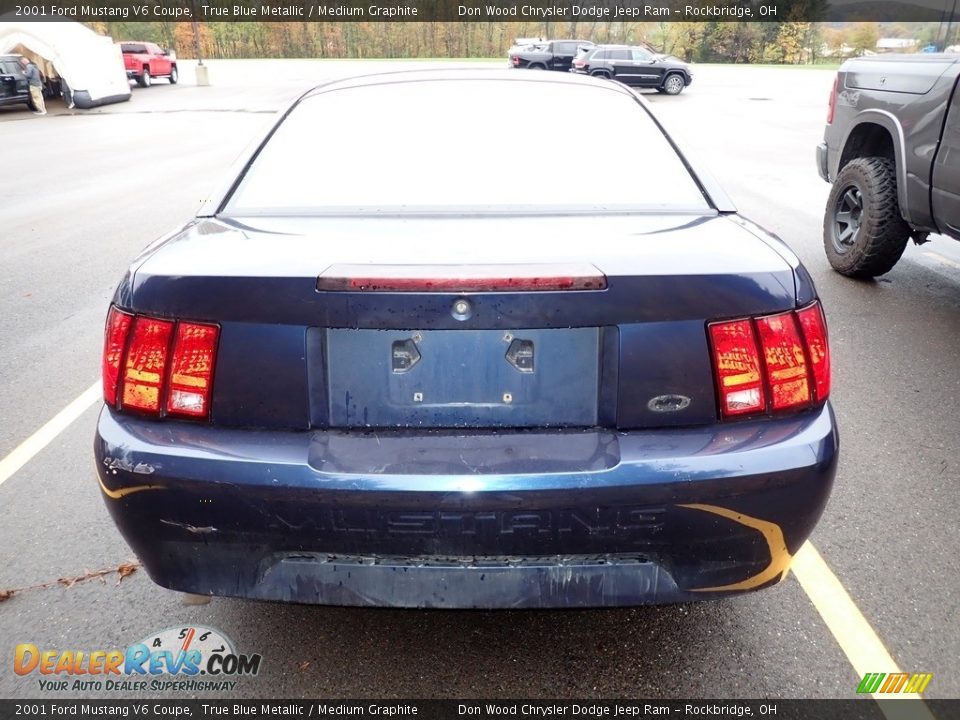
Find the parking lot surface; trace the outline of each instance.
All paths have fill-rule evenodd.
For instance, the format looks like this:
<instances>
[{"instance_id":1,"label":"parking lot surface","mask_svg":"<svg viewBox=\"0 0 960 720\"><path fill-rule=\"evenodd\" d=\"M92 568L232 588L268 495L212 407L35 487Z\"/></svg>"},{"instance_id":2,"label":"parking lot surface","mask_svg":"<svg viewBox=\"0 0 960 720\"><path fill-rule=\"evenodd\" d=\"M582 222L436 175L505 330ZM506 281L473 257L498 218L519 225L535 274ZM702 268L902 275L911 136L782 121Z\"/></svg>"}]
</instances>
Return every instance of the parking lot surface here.
<instances>
[{"instance_id":1,"label":"parking lot surface","mask_svg":"<svg viewBox=\"0 0 960 720\"><path fill-rule=\"evenodd\" d=\"M10 669L14 644L29 642L56 649L119 649L165 628L198 624L221 629L242 652L263 654L261 673L241 681L233 694L244 697L853 697L860 678L795 576L768 591L718 602L632 609L548 612L430 612L287 606L222 599L194 607L137 572L117 584L116 574L68 586L55 580L115 566L133 557L107 515L94 476L91 446L99 403L88 393L77 418L0 485L4 562L0 564L0 590L52 583L0 602L0 697L38 697L36 676L18 677ZM960 244L943 238L909 249L894 271L874 282L855 282L831 272L822 250L820 222L829 187L818 177L812 158L822 131L833 73L825 70L708 66L695 68L695 83L678 97L647 95L656 112L711 169L743 214L777 233L796 251L813 275L828 315L835 369L833 399L841 432L841 462L834 494L812 540L902 671L934 673L926 697L960 697L960 351ZM186 62L179 85L134 89L131 102L83 112L52 102L45 118L14 108L0 110L3 168L0 178L0 369L0 460L98 381L104 316L114 288L131 260L148 242L188 219L246 144L289 100L316 83L350 74L421 67L432 63L356 61L211 61L211 87L196 87ZM402 137L403 108L384 108L384 127ZM596 153L613 152L624 137L596 135ZM376 162L357 147L358 162Z\"/></svg>"}]
</instances>

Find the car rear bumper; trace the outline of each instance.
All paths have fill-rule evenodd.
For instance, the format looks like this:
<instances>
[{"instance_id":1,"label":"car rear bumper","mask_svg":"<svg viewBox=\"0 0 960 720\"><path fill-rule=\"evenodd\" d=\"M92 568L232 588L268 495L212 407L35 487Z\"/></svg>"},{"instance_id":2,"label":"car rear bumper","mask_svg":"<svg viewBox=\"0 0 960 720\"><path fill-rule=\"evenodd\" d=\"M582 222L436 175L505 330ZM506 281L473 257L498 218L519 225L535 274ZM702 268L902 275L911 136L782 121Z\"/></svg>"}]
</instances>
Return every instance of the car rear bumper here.
<instances>
[{"instance_id":1,"label":"car rear bumper","mask_svg":"<svg viewBox=\"0 0 960 720\"><path fill-rule=\"evenodd\" d=\"M833 483L839 443L832 412L828 406L792 418L663 431L506 431L285 432L218 429L186 422L155 422L102 411L95 444L99 481L109 512L155 582L167 588L195 593L322 604L460 608L617 606L707 598L766 587L779 581L820 517Z\"/></svg>"}]
</instances>

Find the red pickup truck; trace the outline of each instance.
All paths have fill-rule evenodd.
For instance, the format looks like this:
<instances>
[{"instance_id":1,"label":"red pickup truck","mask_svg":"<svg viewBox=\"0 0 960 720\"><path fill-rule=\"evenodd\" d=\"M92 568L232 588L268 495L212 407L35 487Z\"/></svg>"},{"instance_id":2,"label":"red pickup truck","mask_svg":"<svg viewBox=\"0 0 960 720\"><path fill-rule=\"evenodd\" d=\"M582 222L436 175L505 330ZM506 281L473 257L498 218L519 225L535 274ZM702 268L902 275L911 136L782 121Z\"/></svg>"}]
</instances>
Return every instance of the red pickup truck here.
<instances>
[{"instance_id":1,"label":"red pickup truck","mask_svg":"<svg viewBox=\"0 0 960 720\"><path fill-rule=\"evenodd\" d=\"M123 41L120 45L127 77L136 80L141 87L149 87L154 77L167 77L171 85L178 82L178 72L175 53L150 42L133 42Z\"/></svg>"}]
</instances>

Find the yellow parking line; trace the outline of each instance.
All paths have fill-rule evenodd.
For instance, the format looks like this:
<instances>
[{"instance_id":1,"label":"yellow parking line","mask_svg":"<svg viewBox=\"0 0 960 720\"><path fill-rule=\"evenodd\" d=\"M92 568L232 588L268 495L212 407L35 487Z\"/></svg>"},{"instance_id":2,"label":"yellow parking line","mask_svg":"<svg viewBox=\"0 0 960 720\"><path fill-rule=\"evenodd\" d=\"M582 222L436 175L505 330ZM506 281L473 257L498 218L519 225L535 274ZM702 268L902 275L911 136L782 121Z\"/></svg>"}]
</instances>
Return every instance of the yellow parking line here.
<instances>
[{"instance_id":1,"label":"yellow parking line","mask_svg":"<svg viewBox=\"0 0 960 720\"><path fill-rule=\"evenodd\" d=\"M796 554L790 568L852 665L859 679L871 672L900 673L899 667L839 580L810 541L806 542ZM874 697L885 716L890 720L905 718L912 720L935 720L920 695L914 693L900 693L893 695L874 693ZM912 697L916 702L904 703L887 701Z\"/></svg>"},{"instance_id":2,"label":"yellow parking line","mask_svg":"<svg viewBox=\"0 0 960 720\"><path fill-rule=\"evenodd\" d=\"M0 486L51 442L101 397L101 382L97 381L0 461Z\"/></svg>"},{"instance_id":3,"label":"yellow parking line","mask_svg":"<svg viewBox=\"0 0 960 720\"><path fill-rule=\"evenodd\" d=\"M923 255L931 258L943 264L945 264L955 268L960 269L960 263L957 262L938 253L931 251L923 251Z\"/></svg>"}]
</instances>

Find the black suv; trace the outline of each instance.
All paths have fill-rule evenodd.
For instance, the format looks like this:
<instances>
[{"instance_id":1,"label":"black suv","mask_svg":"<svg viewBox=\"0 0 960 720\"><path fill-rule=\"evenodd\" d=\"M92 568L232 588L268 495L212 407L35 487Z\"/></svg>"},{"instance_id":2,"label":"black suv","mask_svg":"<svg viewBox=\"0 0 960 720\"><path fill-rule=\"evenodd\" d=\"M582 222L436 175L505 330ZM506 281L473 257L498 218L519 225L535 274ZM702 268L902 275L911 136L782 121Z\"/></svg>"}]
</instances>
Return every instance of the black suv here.
<instances>
[{"instance_id":1,"label":"black suv","mask_svg":"<svg viewBox=\"0 0 960 720\"><path fill-rule=\"evenodd\" d=\"M27 80L19 63L19 55L0 55L0 107L11 105L24 104L31 109L34 109L30 94Z\"/></svg>"},{"instance_id":2,"label":"black suv","mask_svg":"<svg viewBox=\"0 0 960 720\"><path fill-rule=\"evenodd\" d=\"M511 48L509 55L509 66L515 68L564 71L570 70L574 59L581 48L594 46L592 42L579 40L555 40L544 43L540 43L522 48Z\"/></svg>"},{"instance_id":3,"label":"black suv","mask_svg":"<svg viewBox=\"0 0 960 720\"><path fill-rule=\"evenodd\" d=\"M688 65L674 57L655 53L649 48L637 46L613 45L601 45L593 48L590 52L578 55L573 64L571 72L613 79L630 86L641 88L653 88L670 95L677 95L692 82L692 74Z\"/></svg>"}]
</instances>

